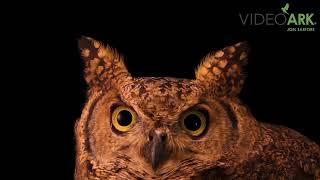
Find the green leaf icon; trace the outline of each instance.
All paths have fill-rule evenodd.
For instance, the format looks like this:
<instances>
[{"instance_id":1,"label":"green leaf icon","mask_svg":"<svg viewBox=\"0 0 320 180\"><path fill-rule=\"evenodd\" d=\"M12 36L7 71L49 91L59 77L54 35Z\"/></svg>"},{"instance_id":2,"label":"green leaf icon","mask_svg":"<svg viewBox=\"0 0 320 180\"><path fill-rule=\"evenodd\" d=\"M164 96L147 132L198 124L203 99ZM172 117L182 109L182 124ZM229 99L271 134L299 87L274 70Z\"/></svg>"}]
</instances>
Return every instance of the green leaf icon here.
<instances>
[{"instance_id":1,"label":"green leaf icon","mask_svg":"<svg viewBox=\"0 0 320 180\"><path fill-rule=\"evenodd\" d=\"M288 14L288 12L287 12L289 8L289 3L285 3L287 4L283 7L281 9L283 13Z\"/></svg>"}]
</instances>

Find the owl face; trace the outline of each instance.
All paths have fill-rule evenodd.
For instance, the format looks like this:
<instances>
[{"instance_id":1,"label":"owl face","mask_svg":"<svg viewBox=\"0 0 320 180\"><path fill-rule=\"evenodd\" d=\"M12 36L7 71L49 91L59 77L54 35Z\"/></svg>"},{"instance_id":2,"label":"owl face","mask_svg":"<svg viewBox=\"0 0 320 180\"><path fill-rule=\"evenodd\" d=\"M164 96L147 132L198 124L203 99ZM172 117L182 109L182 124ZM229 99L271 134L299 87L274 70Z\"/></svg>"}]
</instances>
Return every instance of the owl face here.
<instances>
[{"instance_id":1,"label":"owl face","mask_svg":"<svg viewBox=\"0 0 320 180\"><path fill-rule=\"evenodd\" d=\"M255 128L255 121L241 104L236 97L243 83L243 78L241 74L241 70L246 61L247 51L247 43L239 43L208 55L199 66L196 71L196 78L191 80L187 79L146 77L131 77L125 66L121 56L109 47L105 47L101 43L90 38L82 37L79 42L82 56L85 61L85 79L89 85L88 96L88 101L83 111L82 115L75 128L77 141L77 156L75 178L80 179L85 177L114 178L179 178L200 177L210 174L215 174L217 169L223 168L225 160L245 155L245 151L240 151L236 154L232 153L239 143L245 144L246 150L252 145L246 141L251 136L248 132L246 137L242 137L239 132Z\"/></svg>"}]
</instances>

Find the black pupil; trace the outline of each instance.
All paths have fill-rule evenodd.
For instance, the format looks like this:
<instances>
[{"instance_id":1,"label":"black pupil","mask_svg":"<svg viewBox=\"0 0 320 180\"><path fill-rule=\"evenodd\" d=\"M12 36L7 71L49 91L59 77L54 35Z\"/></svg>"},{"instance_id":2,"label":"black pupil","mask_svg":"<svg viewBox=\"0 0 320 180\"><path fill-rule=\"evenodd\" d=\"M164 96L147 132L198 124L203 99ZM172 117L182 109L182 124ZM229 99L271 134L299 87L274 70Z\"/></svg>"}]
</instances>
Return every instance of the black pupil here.
<instances>
[{"instance_id":1,"label":"black pupil","mask_svg":"<svg viewBox=\"0 0 320 180\"><path fill-rule=\"evenodd\" d=\"M184 123L185 127L189 130L194 131L198 130L201 126L201 120L198 116L194 114L192 114L188 115L184 120Z\"/></svg>"},{"instance_id":2,"label":"black pupil","mask_svg":"<svg viewBox=\"0 0 320 180\"><path fill-rule=\"evenodd\" d=\"M130 112L126 110L121 110L123 111L120 111L117 117L117 122L118 120L119 125L124 126L128 126L132 121L132 116Z\"/></svg>"}]
</instances>

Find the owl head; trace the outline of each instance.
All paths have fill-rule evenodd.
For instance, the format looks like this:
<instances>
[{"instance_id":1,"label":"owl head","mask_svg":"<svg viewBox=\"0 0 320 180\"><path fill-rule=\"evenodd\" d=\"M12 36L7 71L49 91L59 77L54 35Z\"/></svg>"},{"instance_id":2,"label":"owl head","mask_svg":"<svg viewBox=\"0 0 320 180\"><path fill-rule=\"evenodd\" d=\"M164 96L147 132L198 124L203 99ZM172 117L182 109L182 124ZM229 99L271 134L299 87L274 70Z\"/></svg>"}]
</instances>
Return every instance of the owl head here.
<instances>
[{"instance_id":1,"label":"owl head","mask_svg":"<svg viewBox=\"0 0 320 180\"><path fill-rule=\"evenodd\" d=\"M75 175L76 179L97 178L103 179L114 178L167 178L171 179L197 177L217 174L229 166L235 166L238 159L247 155L247 151L253 146L255 135L256 122L246 107L241 104L237 97L244 82L243 67L247 63L248 47L247 42L241 42L211 53L204 58L196 69L194 79L182 79L167 77L132 77L125 66L123 58L113 49L91 38L83 37L78 41L85 67L85 79L88 85L88 98L80 119L75 124L76 142L76 166Z\"/></svg>"}]
</instances>

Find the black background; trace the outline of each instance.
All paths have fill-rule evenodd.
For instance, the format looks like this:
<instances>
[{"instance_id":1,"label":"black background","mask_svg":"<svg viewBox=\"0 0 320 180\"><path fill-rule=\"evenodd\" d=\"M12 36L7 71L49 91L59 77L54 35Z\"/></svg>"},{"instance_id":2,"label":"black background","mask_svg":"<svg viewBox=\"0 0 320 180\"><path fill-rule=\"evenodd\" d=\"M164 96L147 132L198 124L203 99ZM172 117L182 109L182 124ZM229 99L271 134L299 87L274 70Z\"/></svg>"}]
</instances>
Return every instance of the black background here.
<instances>
[{"instance_id":1,"label":"black background","mask_svg":"<svg viewBox=\"0 0 320 180\"><path fill-rule=\"evenodd\" d=\"M69 6L55 5L48 5L38 9L32 14L28 11L17 18L25 23L10 22L17 26L15 35L24 58L21 64L27 83L22 79L20 85L25 89L21 95L28 99L25 108L31 108L31 119L20 124L32 126L28 132L35 140L36 150L33 148L27 151L32 152L27 163L34 161L33 156L40 160L35 169L27 172L34 177L48 175L52 178L65 179L72 179L74 166L74 136L73 127L75 120L81 115L81 109L85 103L86 85L83 79L83 65L77 46L77 40L81 35L89 36L115 47L125 58L125 63L133 76L170 76L182 78L194 78L194 70L201 58L211 51L245 40L249 42L252 48L249 58L249 63L246 69L247 79L240 97L250 108L257 120L288 126L300 132L320 144L320 135L318 130L319 78L318 54L319 50L318 39L320 29L316 25L316 32L286 32L286 27L280 26L242 26L238 13L266 12L279 13L281 8L286 2L282 1L274 3L249 3L236 4L229 2L218 4L214 3L208 4L133 4L128 5L107 3L103 4L95 3ZM314 3L290 2L290 11L315 12L319 10ZM314 20L320 22L319 15L315 15Z\"/></svg>"}]
</instances>

